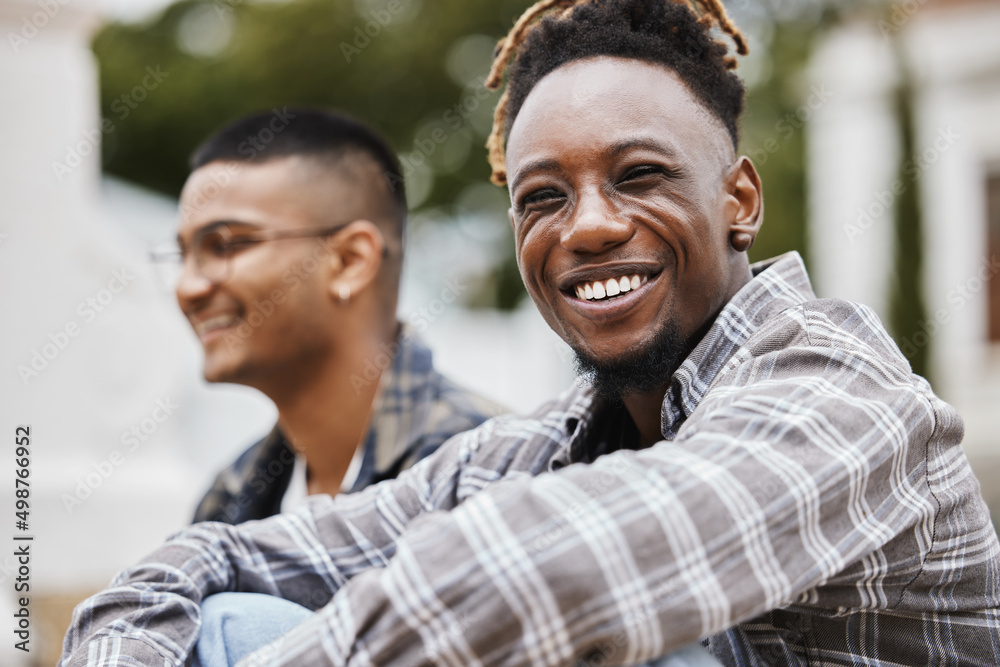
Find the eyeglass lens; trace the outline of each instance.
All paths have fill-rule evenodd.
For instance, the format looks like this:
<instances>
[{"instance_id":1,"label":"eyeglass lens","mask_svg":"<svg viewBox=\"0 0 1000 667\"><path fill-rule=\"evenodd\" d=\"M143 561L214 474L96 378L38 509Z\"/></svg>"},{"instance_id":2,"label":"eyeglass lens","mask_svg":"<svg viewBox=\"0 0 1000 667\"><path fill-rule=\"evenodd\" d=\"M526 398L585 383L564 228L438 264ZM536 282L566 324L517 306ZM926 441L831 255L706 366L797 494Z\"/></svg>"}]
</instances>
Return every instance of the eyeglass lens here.
<instances>
[{"instance_id":1,"label":"eyeglass lens","mask_svg":"<svg viewBox=\"0 0 1000 667\"><path fill-rule=\"evenodd\" d=\"M229 276L229 259L232 253L232 233L226 225L218 225L199 232L192 240L190 251L194 256L195 264L202 275L213 283L219 283L225 281Z\"/></svg>"},{"instance_id":2,"label":"eyeglass lens","mask_svg":"<svg viewBox=\"0 0 1000 667\"><path fill-rule=\"evenodd\" d=\"M196 233L187 248L182 250L175 241L161 245L153 250L154 263L163 288L169 291L175 290L185 269L187 255L191 255L197 272L205 278L214 283L224 282L229 276L229 259L232 253L233 232L225 225L217 225Z\"/></svg>"}]
</instances>

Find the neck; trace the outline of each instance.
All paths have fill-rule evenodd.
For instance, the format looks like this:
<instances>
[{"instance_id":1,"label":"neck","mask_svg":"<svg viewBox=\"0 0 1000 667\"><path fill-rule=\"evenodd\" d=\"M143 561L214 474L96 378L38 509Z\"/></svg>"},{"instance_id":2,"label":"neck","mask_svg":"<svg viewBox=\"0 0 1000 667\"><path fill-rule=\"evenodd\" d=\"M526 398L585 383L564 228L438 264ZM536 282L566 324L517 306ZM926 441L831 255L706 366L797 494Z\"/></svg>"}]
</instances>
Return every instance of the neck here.
<instances>
[{"instance_id":1,"label":"neck","mask_svg":"<svg viewBox=\"0 0 1000 667\"><path fill-rule=\"evenodd\" d=\"M308 492L334 495L340 491L341 484L356 450L368 430L383 370L379 363L395 338L395 330L391 335L362 337L359 344L338 349L335 357L315 371L308 379L271 396L278 409L280 427L295 450L306 459L308 474Z\"/></svg>"},{"instance_id":2,"label":"neck","mask_svg":"<svg viewBox=\"0 0 1000 667\"><path fill-rule=\"evenodd\" d=\"M661 432L661 416L662 404L666 394L666 385L662 389L658 389L651 392L626 396L623 401L629 413L639 432L641 446L646 447L664 438Z\"/></svg>"},{"instance_id":3,"label":"neck","mask_svg":"<svg viewBox=\"0 0 1000 667\"><path fill-rule=\"evenodd\" d=\"M645 447L663 439L661 428L661 416L662 406L669 383L650 391L627 395L623 401L640 434L641 445ZM686 341L684 353L677 359L676 363L664 377L671 378L679 366L711 328L720 312L743 286L747 284L753 277L745 256L741 254L733 261L742 265L733 272L733 279L714 313Z\"/></svg>"}]
</instances>

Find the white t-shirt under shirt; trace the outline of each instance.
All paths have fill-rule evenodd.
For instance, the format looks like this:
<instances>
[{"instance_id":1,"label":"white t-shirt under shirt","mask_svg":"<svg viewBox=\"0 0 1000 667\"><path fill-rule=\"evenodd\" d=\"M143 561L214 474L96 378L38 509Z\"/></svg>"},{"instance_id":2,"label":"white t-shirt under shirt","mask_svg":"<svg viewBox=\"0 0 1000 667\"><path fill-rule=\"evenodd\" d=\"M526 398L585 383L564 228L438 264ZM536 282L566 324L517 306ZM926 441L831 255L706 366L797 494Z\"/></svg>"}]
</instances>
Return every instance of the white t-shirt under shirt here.
<instances>
[{"instance_id":1,"label":"white t-shirt under shirt","mask_svg":"<svg viewBox=\"0 0 1000 667\"><path fill-rule=\"evenodd\" d=\"M292 474L289 484L282 498L280 510L283 513L295 510L304 502L308 495L306 459L301 454L296 453ZM348 491L352 488L358 476L362 464L364 447L362 442L356 449L340 486L341 492Z\"/></svg>"}]
</instances>

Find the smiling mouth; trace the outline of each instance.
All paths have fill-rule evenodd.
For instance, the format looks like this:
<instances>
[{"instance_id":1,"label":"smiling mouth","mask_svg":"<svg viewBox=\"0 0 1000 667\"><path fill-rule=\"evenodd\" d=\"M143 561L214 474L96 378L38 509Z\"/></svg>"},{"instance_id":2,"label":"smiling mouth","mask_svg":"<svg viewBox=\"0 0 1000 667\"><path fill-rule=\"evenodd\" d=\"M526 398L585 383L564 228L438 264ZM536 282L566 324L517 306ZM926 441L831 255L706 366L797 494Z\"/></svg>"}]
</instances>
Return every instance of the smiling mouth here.
<instances>
[{"instance_id":1,"label":"smiling mouth","mask_svg":"<svg viewBox=\"0 0 1000 667\"><path fill-rule=\"evenodd\" d=\"M604 280L579 282L570 291L579 299L587 301L598 301L609 300L637 289L648 282L652 276L648 274L629 274Z\"/></svg>"},{"instance_id":2,"label":"smiling mouth","mask_svg":"<svg viewBox=\"0 0 1000 667\"><path fill-rule=\"evenodd\" d=\"M234 315L230 314L221 314L206 319L193 325L197 335L202 338L213 332L223 329L238 325L240 323L240 319Z\"/></svg>"}]
</instances>

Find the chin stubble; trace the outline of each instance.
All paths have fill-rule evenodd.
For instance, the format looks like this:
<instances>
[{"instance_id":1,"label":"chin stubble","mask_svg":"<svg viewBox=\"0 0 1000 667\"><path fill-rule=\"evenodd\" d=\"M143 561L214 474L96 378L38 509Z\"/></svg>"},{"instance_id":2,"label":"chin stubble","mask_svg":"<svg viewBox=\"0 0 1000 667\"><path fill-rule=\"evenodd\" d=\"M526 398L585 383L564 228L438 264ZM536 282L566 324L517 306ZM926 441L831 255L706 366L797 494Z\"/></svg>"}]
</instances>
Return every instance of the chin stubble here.
<instances>
[{"instance_id":1,"label":"chin stubble","mask_svg":"<svg viewBox=\"0 0 1000 667\"><path fill-rule=\"evenodd\" d=\"M615 358L599 360L574 349L576 370L580 378L590 383L600 397L620 403L625 396L650 392L668 384L672 375L689 352L674 323L666 323L649 343Z\"/></svg>"}]
</instances>

